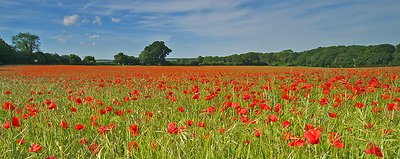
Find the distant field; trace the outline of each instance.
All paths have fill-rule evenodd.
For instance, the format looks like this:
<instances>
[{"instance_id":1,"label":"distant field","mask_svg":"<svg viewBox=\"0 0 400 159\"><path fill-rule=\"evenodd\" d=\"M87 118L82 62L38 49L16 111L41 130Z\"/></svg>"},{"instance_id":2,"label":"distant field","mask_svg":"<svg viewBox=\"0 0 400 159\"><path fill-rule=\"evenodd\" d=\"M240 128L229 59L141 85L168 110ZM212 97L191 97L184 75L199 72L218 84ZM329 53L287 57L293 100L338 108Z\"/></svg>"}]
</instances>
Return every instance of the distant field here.
<instances>
[{"instance_id":1,"label":"distant field","mask_svg":"<svg viewBox=\"0 0 400 159\"><path fill-rule=\"evenodd\" d=\"M400 67L372 68L333 69L300 67L228 66L195 66L191 67L177 66L172 67L156 66L59 66L0 66L0 101L2 105L0 112L0 158L45 158L49 157L66 158L251 158L400 158L400 71Z\"/></svg>"}]
</instances>

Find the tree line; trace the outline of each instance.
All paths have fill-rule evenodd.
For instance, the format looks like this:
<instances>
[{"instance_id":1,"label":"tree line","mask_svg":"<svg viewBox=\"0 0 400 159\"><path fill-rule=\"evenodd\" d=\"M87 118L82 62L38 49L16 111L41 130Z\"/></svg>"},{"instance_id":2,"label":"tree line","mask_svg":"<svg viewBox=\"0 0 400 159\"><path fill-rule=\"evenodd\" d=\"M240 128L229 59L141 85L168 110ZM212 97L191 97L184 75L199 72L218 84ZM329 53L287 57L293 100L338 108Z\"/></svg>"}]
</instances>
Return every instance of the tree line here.
<instances>
[{"instance_id":1,"label":"tree line","mask_svg":"<svg viewBox=\"0 0 400 159\"><path fill-rule=\"evenodd\" d=\"M360 67L383 66L400 66L400 44L395 46L390 44L384 44L364 46L360 45L344 46L337 46L321 47L314 49L298 52L291 50L285 50L278 52L265 53L255 52L250 52L242 54L235 54L227 56L200 56L196 58L180 58L168 59L166 58L172 50L166 46L163 41L156 41L145 47L138 57L130 56L121 52L114 55L113 64L124 65L173 65L190 66L213 65L228 65L232 66L241 65L249 65L288 66L299 66L322 67ZM82 60L77 54L59 55L55 53L44 53L40 51L40 37L29 33L20 33L12 37L12 45L7 44L4 40L0 38L0 64L49 64L92 65L97 64L94 56L85 56Z\"/></svg>"},{"instance_id":2,"label":"tree line","mask_svg":"<svg viewBox=\"0 0 400 159\"><path fill-rule=\"evenodd\" d=\"M299 66L322 67L360 67L383 66L400 66L400 44L395 46L388 44L381 44L379 45L375 45L363 46L359 45L345 46L339 46L321 47L300 52L295 52L291 50L286 50L274 53L264 53L250 52L243 54L236 54L222 57L218 56L206 56L204 57L200 56L197 58L179 59L171 61L172 65L257 65L280 66Z\"/></svg>"},{"instance_id":3,"label":"tree line","mask_svg":"<svg viewBox=\"0 0 400 159\"><path fill-rule=\"evenodd\" d=\"M41 52L40 47L40 39L38 36L28 33L20 33L12 37L13 46L8 44L0 37L0 65L15 64L57 64L78 65L82 64L87 65L91 65L96 64L95 56L85 56L82 60L80 56L73 54L63 55L59 55L56 53L47 53Z\"/></svg>"},{"instance_id":4,"label":"tree line","mask_svg":"<svg viewBox=\"0 0 400 159\"><path fill-rule=\"evenodd\" d=\"M12 45L7 44L4 40L0 38L0 65L15 64L56 64L79 65L93 65L98 64L94 56L86 56L82 59L78 55L74 54L64 55L59 55L56 53L44 53L40 51L40 38L36 35L28 33L20 33L12 37ZM127 65L169 65L165 58L172 50L167 47L163 41L156 41L151 44L145 47L143 51L140 54L138 58L133 56L129 56L121 52L114 55L114 64Z\"/></svg>"}]
</instances>

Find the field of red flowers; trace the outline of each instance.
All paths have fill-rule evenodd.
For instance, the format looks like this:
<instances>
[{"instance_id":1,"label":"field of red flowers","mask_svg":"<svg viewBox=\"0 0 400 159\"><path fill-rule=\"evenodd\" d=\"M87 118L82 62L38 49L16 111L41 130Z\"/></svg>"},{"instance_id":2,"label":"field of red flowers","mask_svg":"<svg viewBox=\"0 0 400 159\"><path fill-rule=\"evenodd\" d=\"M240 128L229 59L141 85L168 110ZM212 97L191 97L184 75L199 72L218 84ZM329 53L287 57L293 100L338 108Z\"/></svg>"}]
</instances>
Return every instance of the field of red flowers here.
<instances>
[{"instance_id":1,"label":"field of red flowers","mask_svg":"<svg viewBox=\"0 0 400 159\"><path fill-rule=\"evenodd\" d=\"M325 69L321 68L259 67L158 67L82 66L0 66L0 101L2 105L0 112L0 158L197 158L378 158L400 158L400 68Z\"/></svg>"}]
</instances>

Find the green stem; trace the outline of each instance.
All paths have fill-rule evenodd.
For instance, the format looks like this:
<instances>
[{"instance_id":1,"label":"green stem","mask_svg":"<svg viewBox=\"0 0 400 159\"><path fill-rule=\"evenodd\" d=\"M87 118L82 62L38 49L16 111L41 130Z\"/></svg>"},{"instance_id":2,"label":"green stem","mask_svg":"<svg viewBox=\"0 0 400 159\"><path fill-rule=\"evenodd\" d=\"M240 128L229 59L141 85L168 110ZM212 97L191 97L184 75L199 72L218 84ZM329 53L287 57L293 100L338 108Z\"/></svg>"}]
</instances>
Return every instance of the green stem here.
<instances>
[{"instance_id":1,"label":"green stem","mask_svg":"<svg viewBox=\"0 0 400 159\"><path fill-rule=\"evenodd\" d=\"M13 154L14 156L15 147L13 139L13 135L12 126L13 128L12 123L12 115L13 117L12 113L12 109L10 107L9 111L10 109L9 113L10 117L9 118L10 130L8 135L11 146L10 158L14 158Z\"/></svg>"}]
</instances>

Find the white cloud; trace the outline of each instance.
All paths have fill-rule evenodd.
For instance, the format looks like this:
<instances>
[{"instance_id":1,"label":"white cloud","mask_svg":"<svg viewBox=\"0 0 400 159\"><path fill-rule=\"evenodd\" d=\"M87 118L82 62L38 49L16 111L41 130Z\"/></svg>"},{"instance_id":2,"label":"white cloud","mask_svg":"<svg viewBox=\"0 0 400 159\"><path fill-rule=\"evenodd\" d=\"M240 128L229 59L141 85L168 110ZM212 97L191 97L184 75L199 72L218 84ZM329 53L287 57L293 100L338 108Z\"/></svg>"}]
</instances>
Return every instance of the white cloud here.
<instances>
[{"instance_id":1,"label":"white cloud","mask_svg":"<svg viewBox=\"0 0 400 159\"><path fill-rule=\"evenodd\" d=\"M118 23L122 20L119 18L113 18L112 16L111 21L115 23Z\"/></svg>"},{"instance_id":2,"label":"white cloud","mask_svg":"<svg viewBox=\"0 0 400 159\"><path fill-rule=\"evenodd\" d=\"M86 18L84 18L83 20L82 18L82 23L85 23L86 24L90 22L90 20Z\"/></svg>"},{"instance_id":3,"label":"white cloud","mask_svg":"<svg viewBox=\"0 0 400 159\"><path fill-rule=\"evenodd\" d=\"M88 34L87 33L87 37L90 39L98 39L99 37L99 35L97 34L92 34L94 35Z\"/></svg>"},{"instance_id":4,"label":"white cloud","mask_svg":"<svg viewBox=\"0 0 400 159\"><path fill-rule=\"evenodd\" d=\"M241 7L249 1L245 0L226 0L222 1L208 0L193 0L189 1L185 0L166 0L162 3L158 3L144 0L139 0L137 1L121 1L100 3L96 5L96 8L91 8L96 14L101 11L102 15L106 14L110 15L115 12L123 11L127 11L136 15L139 15L140 19L136 21L141 27L145 27L147 29L177 31L184 31L193 33L204 36L247 35L249 32L252 33L256 32L265 25L269 23L263 20L263 17L267 15L259 12L259 11L264 9L255 9L252 7ZM112 18L111 21L115 22L116 18Z\"/></svg>"},{"instance_id":5,"label":"white cloud","mask_svg":"<svg viewBox=\"0 0 400 159\"><path fill-rule=\"evenodd\" d=\"M96 0L94 1L89 3L85 5L82 9L86 9L91 7L96 4L98 0Z\"/></svg>"},{"instance_id":6,"label":"white cloud","mask_svg":"<svg viewBox=\"0 0 400 159\"><path fill-rule=\"evenodd\" d=\"M247 1L248 0L226 0L222 1L208 0L189 0L191 1L183 0L164 0L162 3L158 2L154 2L146 0L140 0L136 1L106 1L106 3L102 3L96 6L99 8L102 8L103 13L107 14L111 14L115 11L122 11L127 10L132 12L141 13L175 13L179 12L198 11L204 11L212 9L217 9L230 8L235 7Z\"/></svg>"},{"instance_id":7,"label":"white cloud","mask_svg":"<svg viewBox=\"0 0 400 159\"><path fill-rule=\"evenodd\" d=\"M95 16L95 17L92 22L93 24L100 25L102 24L101 19L99 16Z\"/></svg>"},{"instance_id":8,"label":"white cloud","mask_svg":"<svg viewBox=\"0 0 400 159\"><path fill-rule=\"evenodd\" d=\"M74 35L58 35L50 37L50 39L53 39L59 42L60 43L65 43L69 41L73 36Z\"/></svg>"},{"instance_id":9,"label":"white cloud","mask_svg":"<svg viewBox=\"0 0 400 159\"><path fill-rule=\"evenodd\" d=\"M88 42L80 41L80 45L83 46L89 46L93 47L97 46L97 43L93 42L89 43Z\"/></svg>"},{"instance_id":10,"label":"white cloud","mask_svg":"<svg viewBox=\"0 0 400 159\"><path fill-rule=\"evenodd\" d=\"M65 24L66 26L75 24L78 20L79 19L79 15L75 14L74 14L70 16L64 16L63 22L64 26Z\"/></svg>"}]
</instances>

